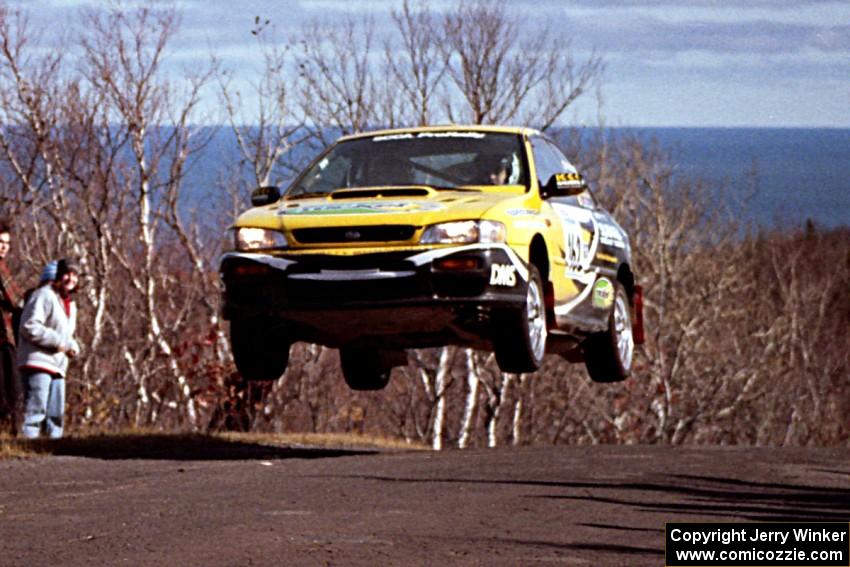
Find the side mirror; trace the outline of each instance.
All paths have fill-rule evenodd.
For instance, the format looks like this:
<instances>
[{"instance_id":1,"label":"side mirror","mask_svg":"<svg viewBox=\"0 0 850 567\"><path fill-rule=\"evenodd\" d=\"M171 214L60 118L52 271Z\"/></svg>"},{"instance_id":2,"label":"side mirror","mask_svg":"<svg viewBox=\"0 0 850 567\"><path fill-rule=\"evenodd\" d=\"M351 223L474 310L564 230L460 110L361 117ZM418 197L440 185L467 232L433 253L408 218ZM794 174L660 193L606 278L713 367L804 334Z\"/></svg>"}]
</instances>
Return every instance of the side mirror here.
<instances>
[{"instance_id":1,"label":"side mirror","mask_svg":"<svg viewBox=\"0 0 850 567\"><path fill-rule=\"evenodd\" d=\"M270 204L278 201L281 197L280 189L276 186L267 186L263 187L260 187L254 190L251 194L251 202L252 206L261 206Z\"/></svg>"},{"instance_id":2,"label":"side mirror","mask_svg":"<svg viewBox=\"0 0 850 567\"><path fill-rule=\"evenodd\" d=\"M561 196L572 196L580 194L588 188L587 184L581 174L573 172L567 173L557 173L552 175L543 188L544 197Z\"/></svg>"}]
</instances>

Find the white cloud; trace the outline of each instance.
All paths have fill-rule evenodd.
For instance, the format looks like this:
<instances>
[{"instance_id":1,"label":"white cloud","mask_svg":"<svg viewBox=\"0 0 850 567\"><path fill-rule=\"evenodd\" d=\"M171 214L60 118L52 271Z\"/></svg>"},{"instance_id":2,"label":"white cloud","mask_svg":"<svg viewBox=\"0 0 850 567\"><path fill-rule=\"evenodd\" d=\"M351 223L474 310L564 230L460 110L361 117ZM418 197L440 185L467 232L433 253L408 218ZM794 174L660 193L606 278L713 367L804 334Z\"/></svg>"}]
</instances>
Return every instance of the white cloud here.
<instances>
[{"instance_id":1,"label":"white cloud","mask_svg":"<svg viewBox=\"0 0 850 567\"><path fill-rule=\"evenodd\" d=\"M819 124L850 125L845 108L850 108L850 2L809 0L571 0L513 0L506 5L525 33L536 33L547 25L555 33L571 36L578 61L594 49L608 62L604 86L607 96L606 112L626 122L701 125L770 124L781 118L786 125ZM182 0L170 3L183 13L181 28L172 45L170 60L176 68L208 61L212 49L246 81L259 61L255 38L251 34L255 16L272 20L268 35L273 42L299 38L309 21L340 22L344 16L374 16L378 30L389 28L389 11L402 5L400 0L357 1L353 0ZM32 24L47 26L44 44L66 32L75 33L78 9L104 5L93 0L19 0L11 4L33 12ZM444 13L457 5L453 0L430 0L431 8ZM594 115L593 100L583 103L582 117Z\"/></svg>"}]
</instances>

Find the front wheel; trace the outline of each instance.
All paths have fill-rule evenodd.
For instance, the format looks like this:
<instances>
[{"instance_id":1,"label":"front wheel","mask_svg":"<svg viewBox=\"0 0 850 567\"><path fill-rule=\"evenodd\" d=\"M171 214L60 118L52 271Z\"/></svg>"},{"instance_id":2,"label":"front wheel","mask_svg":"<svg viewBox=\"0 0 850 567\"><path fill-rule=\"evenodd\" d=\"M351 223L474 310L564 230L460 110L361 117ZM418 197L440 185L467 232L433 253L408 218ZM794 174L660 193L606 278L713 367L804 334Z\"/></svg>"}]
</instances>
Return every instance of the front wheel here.
<instances>
[{"instance_id":1,"label":"front wheel","mask_svg":"<svg viewBox=\"0 0 850 567\"><path fill-rule=\"evenodd\" d=\"M631 315L628 298L622 286L617 283L615 298L609 318L607 331L591 334L582 345L587 370L592 381L600 383L610 383L623 381L630 376L631 372L634 350Z\"/></svg>"},{"instance_id":2,"label":"front wheel","mask_svg":"<svg viewBox=\"0 0 850 567\"><path fill-rule=\"evenodd\" d=\"M493 314L493 338L495 354L498 365L503 372L520 373L533 372L540 368L544 356L548 332L542 279L535 265L530 265L525 304L519 308L500 310Z\"/></svg>"},{"instance_id":3,"label":"front wheel","mask_svg":"<svg viewBox=\"0 0 850 567\"><path fill-rule=\"evenodd\" d=\"M235 319L230 322L231 345L234 361L239 372L245 380L254 381L276 380L285 372L288 362L291 343L284 326L278 321Z\"/></svg>"}]
</instances>

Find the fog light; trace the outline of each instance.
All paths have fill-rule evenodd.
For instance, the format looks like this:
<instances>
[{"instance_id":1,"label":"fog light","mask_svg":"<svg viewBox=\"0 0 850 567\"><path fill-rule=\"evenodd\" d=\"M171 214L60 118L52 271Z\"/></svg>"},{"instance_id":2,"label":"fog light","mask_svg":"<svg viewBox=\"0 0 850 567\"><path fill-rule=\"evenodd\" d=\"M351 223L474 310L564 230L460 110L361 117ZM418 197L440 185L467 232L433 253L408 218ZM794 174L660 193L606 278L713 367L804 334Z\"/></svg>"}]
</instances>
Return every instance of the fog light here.
<instances>
[{"instance_id":1,"label":"fog light","mask_svg":"<svg viewBox=\"0 0 850 567\"><path fill-rule=\"evenodd\" d=\"M239 264L232 269L235 276L256 276L269 274L270 270L269 267L261 264Z\"/></svg>"},{"instance_id":2,"label":"fog light","mask_svg":"<svg viewBox=\"0 0 850 567\"><path fill-rule=\"evenodd\" d=\"M479 258L463 257L458 258L454 257L449 257L447 258L441 258L434 261L434 265L435 269L447 271L464 271L481 269L481 262Z\"/></svg>"}]
</instances>

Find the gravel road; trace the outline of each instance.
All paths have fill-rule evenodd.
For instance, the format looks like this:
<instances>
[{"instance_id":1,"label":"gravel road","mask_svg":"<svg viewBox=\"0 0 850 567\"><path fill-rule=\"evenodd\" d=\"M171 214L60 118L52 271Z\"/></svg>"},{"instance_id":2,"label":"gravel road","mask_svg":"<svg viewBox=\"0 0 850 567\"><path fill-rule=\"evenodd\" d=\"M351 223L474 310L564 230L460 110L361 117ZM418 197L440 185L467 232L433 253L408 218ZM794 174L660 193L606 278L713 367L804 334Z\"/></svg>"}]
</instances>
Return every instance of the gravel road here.
<instances>
[{"instance_id":1,"label":"gravel road","mask_svg":"<svg viewBox=\"0 0 850 567\"><path fill-rule=\"evenodd\" d=\"M662 565L665 521L780 521L793 520L850 521L850 449L690 448L615 446L513 448L441 452L380 452L217 442L175 446L153 439L140 451L90 448L44 457L0 461L0 566L72 565L234 565Z\"/></svg>"}]
</instances>

